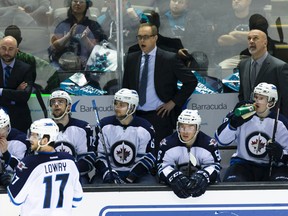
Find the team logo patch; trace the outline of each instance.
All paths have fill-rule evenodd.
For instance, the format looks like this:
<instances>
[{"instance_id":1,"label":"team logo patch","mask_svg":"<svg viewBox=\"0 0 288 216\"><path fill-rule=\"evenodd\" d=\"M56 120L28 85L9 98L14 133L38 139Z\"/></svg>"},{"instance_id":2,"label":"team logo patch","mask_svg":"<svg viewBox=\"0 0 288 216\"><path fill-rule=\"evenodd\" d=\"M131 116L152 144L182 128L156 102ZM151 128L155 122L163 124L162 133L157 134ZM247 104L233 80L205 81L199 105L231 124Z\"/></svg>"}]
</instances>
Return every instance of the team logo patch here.
<instances>
[{"instance_id":1,"label":"team logo patch","mask_svg":"<svg viewBox=\"0 0 288 216\"><path fill-rule=\"evenodd\" d=\"M251 134L246 138L246 148L249 155L253 157L261 158L266 156L266 150L265 146L269 139L269 136L266 134L259 132L255 132Z\"/></svg>"},{"instance_id":2,"label":"team logo patch","mask_svg":"<svg viewBox=\"0 0 288 216\"><path fill-rule=\"evenodd\" d=\"M135 146L131 143L127 141L121 141L114 143L111 148L111 154L114 162L116 166L128 166L132 164L134 162L136 154L135 151Z\"/></svg>"},{"instance_id":3,"label":"team logo patch","mask_svg":"<svg viewBox=\"0 0 288 216\"><path fill-rule=\"evenodd\" d=\"M209 145L211 145L217 147L217 143L218 144L216 140L215 139L211 139Z\"/></svg>"},{"instance_id":4,"label":"team logo patch","mask_svg":"<svg viewBox=\"0 0 288 216\"><path fill-rule=\"evenodd\" d=\"M23 169L28 169L28 167L26 167L26 166L22 161L18 163L17 168L21 171L25 170Z\"/></svg>"},{"instance_id":5,"label":"team logo patch","mask_svg":"<svg viewBox=\"0 0 288 216\"><path fill-rule=\"evenodd\" d=\"M76 155L75 149L73 145L67 142L56 142L54 146L56 152L66 152L75 157Z\"/></svg>"}]
</instances>

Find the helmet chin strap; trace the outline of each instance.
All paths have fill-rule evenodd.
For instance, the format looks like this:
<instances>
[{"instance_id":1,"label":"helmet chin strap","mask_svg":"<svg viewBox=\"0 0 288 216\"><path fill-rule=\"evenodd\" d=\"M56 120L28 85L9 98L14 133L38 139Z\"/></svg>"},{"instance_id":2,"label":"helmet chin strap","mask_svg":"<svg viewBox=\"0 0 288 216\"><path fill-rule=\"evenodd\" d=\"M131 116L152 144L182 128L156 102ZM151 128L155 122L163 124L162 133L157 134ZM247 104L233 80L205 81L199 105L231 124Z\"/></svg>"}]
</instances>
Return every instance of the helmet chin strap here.
<instances>
[{"instance_id":1,"label":"helmet chin strap","mask_svg":"<svg viewBox=\"0 0 288 216\"><path fill-rule=\"evenodd\" d=\"M123 119L117 118L117 119L123 124L125 120L135 112L135 108L130 114L129 112L131 108L131 107L130 103L124 118Z\"/></svg>"},{"instance_id":2,"label":"helmet chin strap","mask_svg":"<svg viewBox=\"0 0 288 216\"><path fill-rule=\"evenodd\" d=\"M41 143L42 138L40 139L39 139L37 143L38 147L37 146L36 152L38 152L42 146L43 147L44 147L50 144L52 142L50 141L45 144L40 145L42 144Z\"/></svg>"},{"instance_id":3,"label":"helmet chin strap","mask_svg":"<svg viewBox=\"0 0 288 216\"><path fill-rule=\"evenodd\" d=\"M266 106L266 107L265 111L264 111L260 113L257 114L260 114L262 117L265 113L265 116L267 116L269 112L275 105L275 102L270 108L269 106L269 102Z\"/></svg>"},{"instance_id":4,"label":"helmet chin strap","mask_svg":"<svg viewBox=\"0 0 288 216\"><path fill-rule=\"evenodd\" d=\"M199 130L197 130L194 136L189 140L188 141L184 141L181 137L180 132L178 132L178 137L181 142L184 143L189 147L191 147L195 141L199 132Z\"/></svg>"},{"instance_id":5,"label":"helmet chin strap","mask_svg":"<svg viewBox=\"0 0 288 216\"><path fill-rule=\"evenodd\" d=\"M69 110L68 112L68 106L66 106L65 112L59 117L54 117L54 114L53 116L53 120L61 120L67 113L67 115L72 112Z\"/></svg>"}]
</instances>

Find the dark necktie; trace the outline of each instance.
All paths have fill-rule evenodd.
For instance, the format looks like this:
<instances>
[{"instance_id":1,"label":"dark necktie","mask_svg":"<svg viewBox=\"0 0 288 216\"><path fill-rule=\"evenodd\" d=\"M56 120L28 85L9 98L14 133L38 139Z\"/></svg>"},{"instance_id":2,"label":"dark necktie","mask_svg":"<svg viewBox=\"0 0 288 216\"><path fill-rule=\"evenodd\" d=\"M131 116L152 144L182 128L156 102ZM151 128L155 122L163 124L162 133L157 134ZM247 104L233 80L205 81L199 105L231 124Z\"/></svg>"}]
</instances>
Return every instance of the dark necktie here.
<instances>
[{"instance_id":1,"label":"dark necktie","mask_svg":"<svg viewBox=\"0 0 288 216\"><path fill-rule=\"evenodd\" d=\"M4 80L5 78L4 83L5 88L7 86L9 77L10 77L11 71L12 68L8 65L4 68L5 70L5 76Z\"/></svg>"},{"instance_id":2,"label":"dark necktie","mask_svg":"<svg viewBox=\"0 0 288 216\"><path fill-rule=\"evenodd\" d=\"M250 76L251 86L252 90L251 88L252 92L254 88L255 79L256 81L256 77L257 73L256 75L257 71L256 73L257 62L255 61L254 60L251 66L251 71Z\"/></svg>"},{"instance_id":3,"label":"dark necktie","mask_svg":"<svg viewBox=\"0 0 288 216\"><path fill-rule=\"evenodd\" d=\"M149 55L147 54L145 54L145 60L143 68L142 75L140 83L139 92L138 91L139 97L139 105L143 106L145 104L146 100L146 94L148 78L148 69Z\"/></svg>"}]
</instances>

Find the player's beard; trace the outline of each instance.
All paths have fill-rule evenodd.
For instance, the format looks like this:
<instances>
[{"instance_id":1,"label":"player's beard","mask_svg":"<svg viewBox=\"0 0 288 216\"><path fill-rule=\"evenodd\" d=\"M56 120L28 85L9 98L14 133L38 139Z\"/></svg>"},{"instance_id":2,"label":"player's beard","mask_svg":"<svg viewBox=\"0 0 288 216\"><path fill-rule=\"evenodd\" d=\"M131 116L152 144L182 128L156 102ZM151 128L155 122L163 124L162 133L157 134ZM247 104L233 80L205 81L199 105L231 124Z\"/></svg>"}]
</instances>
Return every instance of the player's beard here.
<instances>
[{"instance_id":1,"label":"player's beard","mask_svg":"<svg viewBox=\"0 0 288 216\"><path fill-rule=\"evenodd\" d=\"M58 118L62 116L63 114L64 116L65 111L59 110L54 110L56 111L52 111L54 112L52 113L54 117L54 118Z\"/></svg>"}]
</instances>

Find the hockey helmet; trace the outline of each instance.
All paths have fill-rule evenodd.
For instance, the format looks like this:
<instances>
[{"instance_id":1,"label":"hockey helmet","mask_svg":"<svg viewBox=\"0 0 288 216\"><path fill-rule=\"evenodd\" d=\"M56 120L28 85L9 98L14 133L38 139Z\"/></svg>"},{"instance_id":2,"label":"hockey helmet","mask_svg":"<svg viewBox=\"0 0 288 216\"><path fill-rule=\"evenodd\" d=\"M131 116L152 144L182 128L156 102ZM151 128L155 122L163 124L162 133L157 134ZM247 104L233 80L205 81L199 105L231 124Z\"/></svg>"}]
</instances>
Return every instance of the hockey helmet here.
<instances>
[{"instance_id":1,"label":"hockey helmet","mask_svg":"<svg viewBox=\"0 0 288 216\"><path fill-rule=\"evenodd\" d=\"M197 130L199 130L201 122L201 118L199 114L198 115L198 110L193 110L185 109L185 111L184 109L178 117L177 125L177 129L179 124L179 123L188 124L193 124L197 125Z\"/></svg>"},{"instance_id":2,"label":"hockey helmet","mask_svg":"<svg viewBox=\"0 0 288 216\"><path fill-rule=\"evenodd\" d=\"M266 83L267 82L261 82L263 83L259 83L254 89L254 95L255 93L269 97L268 98L268 102L274 102L274 105L278 100L278 96L277 89L275 85Z\"/></svg>"},{"instance_id":3,"label":"hockey helmet","mask_svg":"<svg viewBox=\"0 0 288 216\"><path fill-rule=\"evenodd\" d=\"M130 105L135 105L133 106L137 107L139 102L139 97L137 91L128 89L127 88L123 88L121 89L115 93L114 98L114 100L116 100L128 103Z\"/></svg>"},{"instance_id":4,"label":"hockey helmet","mask_svg":"<svg viewBox=\"0 0 288 216\"><path fill-rule=\"evenodd\" d=\"M69 94L66 92L62 90L57 90L53 92L52 92L49 98L49 106L51 106L51 100L55 98L61 98L66 99L67 103L68 104L72 104L72 100Z\"/></svg>"},{"instance_id":5,"label":"hockey helmet","mask_svg":"<svg viewBox=\"0 0 288 216\"><path fill-rule=\"evenodd\" d=\"M30 131L29 135L31 135L31 133L35 133L38 134L38 138L41 139L45 136L43 135L49 135L49 143L51 142L55 142L57 137L59 133L59 128L55 122L52 119L48 118L42 118L44 119L37 120L32 123L30 127Z\"/></svg>"},{"instance_id":6,"label":"hockey helmet","mask_svg":"<svg viewBox=\"0 0 288 216\"><path fill-rule=\"evenodd\" d=\"M7 126L8 125L10 129L10 118L8 114L1 108L0 109L0 128L3 128Z\"/></svg>"}]
</instances>

